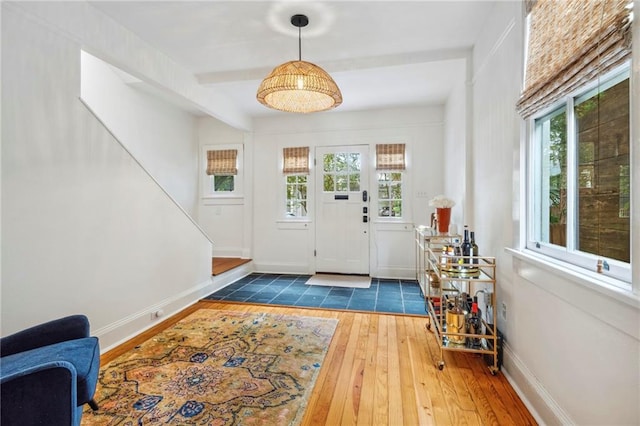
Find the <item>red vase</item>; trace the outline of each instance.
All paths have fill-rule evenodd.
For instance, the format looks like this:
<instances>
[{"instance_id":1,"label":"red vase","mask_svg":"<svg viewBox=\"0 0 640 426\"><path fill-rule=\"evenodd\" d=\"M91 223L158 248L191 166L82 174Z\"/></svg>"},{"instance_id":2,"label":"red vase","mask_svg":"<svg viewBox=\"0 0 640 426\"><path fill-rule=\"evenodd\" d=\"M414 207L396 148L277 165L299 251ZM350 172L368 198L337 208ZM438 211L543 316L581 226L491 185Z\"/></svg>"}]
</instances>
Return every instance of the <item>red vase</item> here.
<instances>
[{"instance_id":1,"label":"red vase","mask_svg":"<svg viewBox=\"0 0 640 426\"><path fill-rule=\"evenodd\" d=\"M451 208L436 208L437 216L438 232L444 234L448 233L450 222Z\"/></svg>"}]
</instances>

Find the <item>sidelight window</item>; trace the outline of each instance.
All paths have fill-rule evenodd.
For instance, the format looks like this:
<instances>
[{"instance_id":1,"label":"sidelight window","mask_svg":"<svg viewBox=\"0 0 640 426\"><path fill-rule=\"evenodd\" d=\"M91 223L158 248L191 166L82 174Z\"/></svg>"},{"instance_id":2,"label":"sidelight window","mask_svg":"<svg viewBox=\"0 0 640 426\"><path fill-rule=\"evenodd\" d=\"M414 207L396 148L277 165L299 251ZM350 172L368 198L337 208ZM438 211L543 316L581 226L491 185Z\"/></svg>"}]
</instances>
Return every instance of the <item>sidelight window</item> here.
<instances>
[{"instance_id":1,"label":"sidelight window","mask_svg":"<svg viewBox=\"0 0 640 426\"><path fill-rule=\"evenodd\" d=\"M289 218L302 218L308 216L308 188L310 168L309 165L309 147L289 147L283 149L283 173L285 176L285 189L286 193L285 202L285 216Z\"/></svg>"},{"instance_id":2,"label":"sidelight window","mask_svg":"<svg viewBox=\"0 0 640 426\"><path fill-rule=\"evenodd\" d=\"M378 217L383 218L403 218L403 175L406 168L405 155L405 144L378 144L376 147L376 160L378 195Z\"/></svg>"}]
</instances>

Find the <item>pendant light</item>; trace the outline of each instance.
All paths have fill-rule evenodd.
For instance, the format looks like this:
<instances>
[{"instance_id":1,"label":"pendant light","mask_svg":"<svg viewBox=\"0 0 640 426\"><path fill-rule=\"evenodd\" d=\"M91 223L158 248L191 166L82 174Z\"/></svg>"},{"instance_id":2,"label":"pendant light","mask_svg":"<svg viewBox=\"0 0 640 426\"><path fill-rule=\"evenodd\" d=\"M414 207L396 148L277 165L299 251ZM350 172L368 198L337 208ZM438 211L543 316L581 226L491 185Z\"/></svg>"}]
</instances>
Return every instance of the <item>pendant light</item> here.
<instances>
[{"instance_id":1,"label":"pendant light","mask_svg":"<svg viewBox=\"0 0 640 426\"><path fill-rule=\"evenodd\" d=\"M286 112L305 113L322 111L337 107L342 103L342 96L338 87L329 74L315 64L301 60L301 28L307 26L309 21L307 16L298 14L291 17L291 24L298 28L299 42L299 61L290 61L278 66L263 80L258 89L257 94L258 101L268 107Z\"/></svg>"}]
</instances>

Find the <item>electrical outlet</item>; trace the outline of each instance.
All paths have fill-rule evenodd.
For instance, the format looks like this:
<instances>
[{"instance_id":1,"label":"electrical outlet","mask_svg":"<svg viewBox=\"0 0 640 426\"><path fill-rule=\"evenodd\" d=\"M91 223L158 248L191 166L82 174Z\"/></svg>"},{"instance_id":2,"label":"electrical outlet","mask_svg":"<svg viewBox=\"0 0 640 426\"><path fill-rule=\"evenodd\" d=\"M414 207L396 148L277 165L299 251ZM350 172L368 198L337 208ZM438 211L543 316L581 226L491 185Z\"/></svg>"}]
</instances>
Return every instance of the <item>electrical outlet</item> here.
<instances>
[{"instance_id":1,"label":"electrical outlet","mask_svg":"<svg viewBox=\"0 0 640 426\"><path fill-rule=\"evenodd\" d=\"M501 307L501 315L504 321L505 320L507 319L507 306L505 302L502 302Z\"/></svg>"},{"instance_id":2,"label":"electrical outlet","mask_svg":"<svg viewBox=\"0 0 640 426\"><path fill-rule=\"evenodd\" d=\"M153 321L163 316L164 315L164 311L161 309L158 310L153 312L151 312L150 317L152 318L149 318Z\"/></svg>"}]
</instances>

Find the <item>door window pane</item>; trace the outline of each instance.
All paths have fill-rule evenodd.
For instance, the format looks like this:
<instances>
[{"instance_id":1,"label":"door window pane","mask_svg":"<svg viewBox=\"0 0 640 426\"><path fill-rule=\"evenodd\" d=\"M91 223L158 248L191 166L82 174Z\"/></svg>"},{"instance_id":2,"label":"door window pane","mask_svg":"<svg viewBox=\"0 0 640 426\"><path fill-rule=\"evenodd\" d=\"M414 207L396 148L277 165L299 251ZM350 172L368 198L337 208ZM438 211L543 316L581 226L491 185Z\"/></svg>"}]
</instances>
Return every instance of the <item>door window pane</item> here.
<instances>
[{"instance_id":1,"label":"door window pane","mask_svg":"<svg viewBox=\"0 0 640 426\"><path fill-rule=\"evenodd\" d=\"M360 175L358 174L353 174L349 175L349 191L354 192L359 192L360 190Z\"/></svg>"},{"instance_id":2,"label":"door window pane","mask_svg":"<svg viewBox=\"0 0 640 426\"><path fill-rule=\"evenodd\" d=\"M348 171L347 170L347 154L343 153L339 153L335 155L335 171L340 172Z\"/></svg>"},{"instance_id":3,"label":"door window pane","mask_svg":"<svg viewBox=\"0 0 640 426\"><path fill-rule=\"evenodd\" d=\"M323 179L323 190L326 192L361 192L361 179L360 175L361 165L361 157L360 153L336 153L334 154L325 154L323 160L323 166L324 170Z\"/></svg>"},{"instance_id":4,"label":"door window pane","mask_svg":"<svg viewBox=\"0 0 640 426\"><path fill-rule=\"evenodd\" d=\"M323 177L323 190L326 192L334 192L335 188L334 177L332 174L324 174Z\"/></svg>"},{"instance_id":5,"label":"door window pane","mask_svg":"<svg viewBox=\"0 0 640 426\"><path fill-rule=\"evenodd\" d=\"M346 192L348 188L347 185L347 176L345 175L337 175L335 178L336 184L335 191L338 192Z\"/></svg>"},{"instance_id":6,"label":"door window pane","mask_svg":"<svg viewBox=\"0 0 640 426\"><path fill-rule=\"evenodd\" d=\"M348 157L348 167L350 171L359 172L361 169L360 158L360 154L358 153L350 153Z\"/></svg>"},{"instance_id":7,"label":"door window pane","mask_svg":"<svg viewBox=\"0 0 640 426\"><path fill-rule=\"evenodd\" d=\"M325 154L323 160L323 169L325 172L329 172L334 170L335 166L335 156L332 154Z\"/></svg>"}]
</instances>

